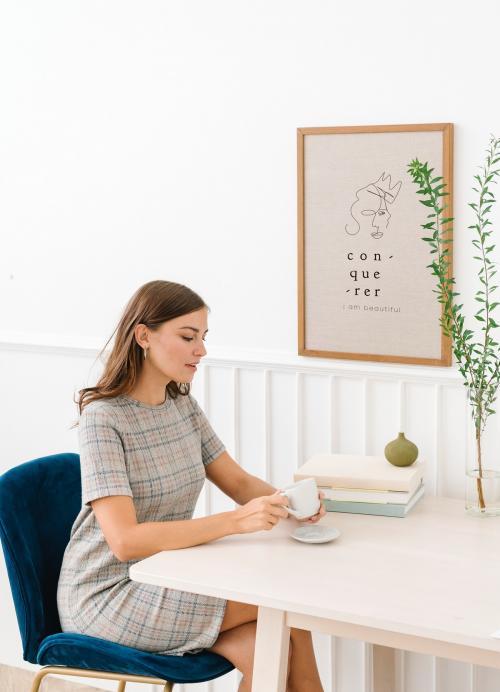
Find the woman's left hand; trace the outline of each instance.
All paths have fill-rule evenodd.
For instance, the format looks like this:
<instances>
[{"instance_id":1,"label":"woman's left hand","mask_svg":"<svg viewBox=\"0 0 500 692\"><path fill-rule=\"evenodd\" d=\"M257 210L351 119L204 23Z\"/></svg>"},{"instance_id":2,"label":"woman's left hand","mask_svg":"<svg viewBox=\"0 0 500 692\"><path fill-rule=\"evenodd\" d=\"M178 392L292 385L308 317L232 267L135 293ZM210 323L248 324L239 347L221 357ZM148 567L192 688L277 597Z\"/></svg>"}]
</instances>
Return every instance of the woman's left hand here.
<instances>
[{"instance_id":1,"label":"woman's left hand","mask_svg":"<svg viewBox=\"0 0 500 692\"><path fill-rule=\"evenodd\" d=\"M306 519L300 519L299 521L306 523L317 523L324 515L325 517L326 511L324 505L322 501L325 496L323 492L319 490L318 495L320 502L320 508L316 514Z\"/></svg>"}]
</instances>

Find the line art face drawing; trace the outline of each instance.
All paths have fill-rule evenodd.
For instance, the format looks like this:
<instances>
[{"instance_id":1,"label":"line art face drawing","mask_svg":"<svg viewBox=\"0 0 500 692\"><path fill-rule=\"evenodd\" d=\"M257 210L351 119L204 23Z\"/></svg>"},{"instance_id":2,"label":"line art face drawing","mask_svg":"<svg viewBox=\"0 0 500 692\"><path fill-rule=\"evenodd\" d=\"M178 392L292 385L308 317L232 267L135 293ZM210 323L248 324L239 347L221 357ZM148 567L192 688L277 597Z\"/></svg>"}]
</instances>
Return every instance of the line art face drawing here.
<instances>
[{"instance_id":1,"label":"line art face drawing","mask_svg":"<svg viewBox=\"0 0 500 692\"><path fill-rule=\"evenodd\" d=\"M346 234L353 236L357 235L361 229L370 233L373 238L378 239L382 237L389 224L391 216L387 206L393 204L397 197L403 182L399 181L391 187L391 176L383 172L377 181L370 183L356 191L356 199L350 209L350 214L354 222L345 225Z\"/></svg>"}]
</instances>

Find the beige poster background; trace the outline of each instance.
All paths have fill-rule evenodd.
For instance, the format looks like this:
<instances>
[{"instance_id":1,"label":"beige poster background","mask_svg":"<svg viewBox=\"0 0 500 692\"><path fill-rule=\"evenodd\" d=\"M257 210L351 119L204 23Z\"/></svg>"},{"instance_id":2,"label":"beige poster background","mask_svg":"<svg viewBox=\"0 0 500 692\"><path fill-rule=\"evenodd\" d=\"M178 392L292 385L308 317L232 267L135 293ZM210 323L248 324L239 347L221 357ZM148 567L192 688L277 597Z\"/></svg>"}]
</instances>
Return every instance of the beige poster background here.
<instances>
[{"instance_id":1,"label":"beige poster background","mask_svg":"<svg viewBox=\"0 0 500 692\"><path fill-rule=\"evenodd\" d=\"M335 134L309 134L304 136L304 156L305 348L312 350L439 359L441 355L440 306L433 291L435 280L426 267L430 262L429 246L420 238L425 234L421 228L428 212L419 202L415 186L407 172L408 163L416 157L434 167L434 175L442 175L443 135L441 131Z\"/></svg>"}]
</instances>

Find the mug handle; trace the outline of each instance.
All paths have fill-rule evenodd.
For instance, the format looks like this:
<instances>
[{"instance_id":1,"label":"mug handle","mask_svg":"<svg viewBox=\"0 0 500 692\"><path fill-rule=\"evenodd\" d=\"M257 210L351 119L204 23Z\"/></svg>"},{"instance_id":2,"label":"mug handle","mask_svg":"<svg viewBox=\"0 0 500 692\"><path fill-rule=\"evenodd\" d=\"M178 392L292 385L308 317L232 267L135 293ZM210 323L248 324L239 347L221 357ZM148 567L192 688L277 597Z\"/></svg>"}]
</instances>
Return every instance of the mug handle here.
<instances>
[{"instance_id":1,"label":"mug handle","mask_svg":"<svg viewBox=\"0 0 500 692\"><path fill-rule=\"evenodd\" d=\"M285 508L289 514L290 514L296 518L300 518L299 519L303 518L297 511L290 508L291 507L286 506ZM286 491L283 491L279 493L280 495L288 498Z\"/></svg>"}]
</instances>

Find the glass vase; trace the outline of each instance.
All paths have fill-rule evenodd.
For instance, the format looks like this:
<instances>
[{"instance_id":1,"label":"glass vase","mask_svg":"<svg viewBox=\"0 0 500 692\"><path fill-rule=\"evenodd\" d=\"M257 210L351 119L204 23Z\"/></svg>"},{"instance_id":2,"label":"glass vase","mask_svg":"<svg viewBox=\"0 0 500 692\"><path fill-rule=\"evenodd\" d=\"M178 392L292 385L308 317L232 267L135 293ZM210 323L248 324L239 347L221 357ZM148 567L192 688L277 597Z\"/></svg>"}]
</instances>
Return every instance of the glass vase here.
<instances>
[{"instance_id":1,"label":"glass vase","mask_svg":"<svg viewBox=\"0 0 500 692\"><path fill-rule=\"evenodd\" d=\"M468 441L466 475L465 503L467 513L475 516L486 517L500 516L500 469L497 462L498 451L493 452L487 442L486 425L492 405L495 399L495 393L479 389L468 389L469 414L468 419Z\"/></svg>"}]
</instances>

